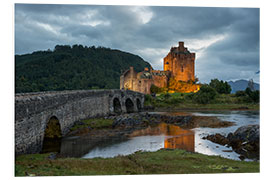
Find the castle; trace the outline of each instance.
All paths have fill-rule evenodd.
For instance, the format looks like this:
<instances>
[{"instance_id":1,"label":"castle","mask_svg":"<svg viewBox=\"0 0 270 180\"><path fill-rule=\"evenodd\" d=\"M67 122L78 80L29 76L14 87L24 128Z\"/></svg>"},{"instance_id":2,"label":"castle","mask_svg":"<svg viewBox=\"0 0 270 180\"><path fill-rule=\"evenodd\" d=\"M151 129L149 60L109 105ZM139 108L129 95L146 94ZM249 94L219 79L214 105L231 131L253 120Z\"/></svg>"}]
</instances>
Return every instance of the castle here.
<instances>
[{"instance_id":1,"label":"castle","mask_svg":"<svg viewBox=\"0 0 270 180\"><path fill-rule=\"evenodd\" d=\"M146 68L141 72L135 72L133 67L131 67L120 75L120 89L127 89L139 92L146 94L151 94L151 86L155 86L163 91L170 92L183 92L181 93L197 92L200 87L198 84L195 84L195 53L190 53L186 47L184 47L184 42L179 42L179 47L172 47L170 51L167 56L163 59L164 61L163 63L164 71L150 69Z\"/></svg>"}]
</instances>

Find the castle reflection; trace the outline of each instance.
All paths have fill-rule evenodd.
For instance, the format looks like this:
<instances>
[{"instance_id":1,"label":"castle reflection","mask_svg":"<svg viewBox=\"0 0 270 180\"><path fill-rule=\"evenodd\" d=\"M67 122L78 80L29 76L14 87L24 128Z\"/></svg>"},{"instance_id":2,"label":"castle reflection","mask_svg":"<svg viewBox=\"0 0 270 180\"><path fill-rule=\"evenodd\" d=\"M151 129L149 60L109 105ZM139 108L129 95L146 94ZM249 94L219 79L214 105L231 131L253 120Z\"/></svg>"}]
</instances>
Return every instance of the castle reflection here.
<instances>
[{"instance_id":1,"label":"castle reflection","mask_svg":"<svg viewBox=\"0 0 270 180\"><path fill-rule=\"evenodd\" d=\"M135 131L130 135L131 137L149 135L160 135L162 134L166 136L166 137L164 141L164 148L177 149L183 149L192 152L196 151L194 147L195 141L194 131L190 130L183 129L178 126L173 125L169 124L162 123L155 127L149 127L145 129Z\"/></svg>"}]
</instances>

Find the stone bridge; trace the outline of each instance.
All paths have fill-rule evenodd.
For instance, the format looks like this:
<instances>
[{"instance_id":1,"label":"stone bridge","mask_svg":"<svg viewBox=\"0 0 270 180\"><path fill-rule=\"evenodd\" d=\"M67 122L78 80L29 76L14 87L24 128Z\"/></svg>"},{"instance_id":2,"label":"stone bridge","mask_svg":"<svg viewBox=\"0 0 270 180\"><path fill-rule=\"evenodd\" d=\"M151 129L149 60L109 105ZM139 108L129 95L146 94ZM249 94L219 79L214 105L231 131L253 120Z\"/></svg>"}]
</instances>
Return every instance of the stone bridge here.
<instances>
[{"instance_id":1,"label":"stone bridge","mask_svg":"<svg viewBox=\"0 0 270 180\"><path fill-rule=\"evenodd\" d=\"M62 137L69 132L69 128L77 121L83 120L88 118L105 116L107 115L124 113L137 112L143 108L144 100L144 94L132 91L118 90L81 90L77 91L46 92L30 93L15 94L15 154L32 153L39 153L42 149L44 137L49 123L55 123L59 128L59 133Z\"/></svg>"}]
</instances>

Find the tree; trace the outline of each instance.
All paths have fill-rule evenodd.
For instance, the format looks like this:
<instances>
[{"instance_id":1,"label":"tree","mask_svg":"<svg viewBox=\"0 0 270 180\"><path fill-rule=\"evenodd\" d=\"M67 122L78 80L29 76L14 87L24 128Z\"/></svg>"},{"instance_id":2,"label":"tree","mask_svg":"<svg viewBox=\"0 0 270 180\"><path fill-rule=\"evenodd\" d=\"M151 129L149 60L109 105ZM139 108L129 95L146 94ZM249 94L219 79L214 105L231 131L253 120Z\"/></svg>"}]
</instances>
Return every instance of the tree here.
<instances>
[{"instance_id":1,"label":"tree","mask_svg":"<svg viewBox=\"0 0 270 180\"><path fill-rule=\"evenodd\" d=\"M218 79L212 79L209 85L213 88L220 94L230 94L231 90L231 88L229 84L225 81L225 83L223 80L219 81Z\"/></svg>"},{"instance_id":2,"label":"tree","mask_svg":"<svg viewBox=\"0 0 270 180\"><path fill-rule=\"evenodd\" d=\"M205 84L206 85L202 85L200 89L194 96L195 103L196 102L202 104L206 104L215 99L215 98L217 94L216 90L210 86Z\"/></svg>"},{"instance_id":3,"label":"tree","mask_svg":"<svg viewBox=\"0 0 270 180\"><path fill-rule=\"evenodd\" d=\"M246 91L237 91L235 95L238 99L239 102L252 103L252 102L255 103L259 103L260 99L260 92L259 90L253 91L248 87L244 90Z\"/></svg>"},{"instance_id":4,"label":"tree","mask_svg":"<svg viewBox=\"0 0 270 180\"><path fill-rule=\"evenodd\" d=\"M98 88L112 88L114 89L119 88L119 78L121 74L120 71L122 69L126 70L132 65L137 72L142 71L146 67L150 68L151 65L138 56L117 50L112 50L108 48L99 47L98 49L93 46L89 47L78 45L68 46L70 45L56 45L53 51L36 51L31 54L15 55L15 93L26 92L43 91L81 89L89 89L93 87Z\"/></svg>"},{"instance_id":5,"label":"tree","mask_svg":"<svg viewBox=\"0 0 270 180\"><path fill-rule=\"evenodd\" d=\"M245 91L245 92L247 95L253 102L258 103L260 99L260 94L258 90L254 91L251 90L251 88L247 87Z\"/></svg>"}]
</instances>

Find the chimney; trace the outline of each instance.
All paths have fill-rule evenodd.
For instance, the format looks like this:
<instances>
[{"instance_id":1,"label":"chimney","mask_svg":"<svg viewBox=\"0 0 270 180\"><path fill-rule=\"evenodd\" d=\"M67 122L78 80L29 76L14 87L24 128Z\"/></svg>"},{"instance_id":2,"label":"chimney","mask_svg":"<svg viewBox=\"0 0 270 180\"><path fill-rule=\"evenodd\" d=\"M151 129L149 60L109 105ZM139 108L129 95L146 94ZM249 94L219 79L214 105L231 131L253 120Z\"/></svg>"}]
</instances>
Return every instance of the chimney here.
<instances>
[{"instance_id":1,"label":"chimney","mask_svg":"<svg viewBox=\"0 0 270 180\"><path fill-rule=\"evenodd\" d=\"M184 42L180 41L179 42L178 50L181 52L185 51L184 50Z\"/></svg>"},{"instance_id":2,"label":"chimney","mask_svg":"<svg viewBox=\"0 0 270 180\"><path fill-rule=\"evenodd\" d=\"M132 78L134 78L134 67L130 66L131 79Z\"/></svg>"},{"instance_id":3,"label":"chimney","mask_svg":"<svg viewBox=\"0 0 270 180\"><path fill-rule=\"evenodd\" d=\"M179 47L184 47L184 42L180 41L179 42Z\"/></svg>"}]
</instances>

